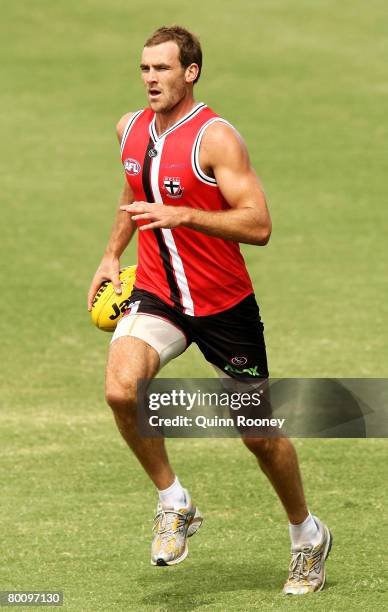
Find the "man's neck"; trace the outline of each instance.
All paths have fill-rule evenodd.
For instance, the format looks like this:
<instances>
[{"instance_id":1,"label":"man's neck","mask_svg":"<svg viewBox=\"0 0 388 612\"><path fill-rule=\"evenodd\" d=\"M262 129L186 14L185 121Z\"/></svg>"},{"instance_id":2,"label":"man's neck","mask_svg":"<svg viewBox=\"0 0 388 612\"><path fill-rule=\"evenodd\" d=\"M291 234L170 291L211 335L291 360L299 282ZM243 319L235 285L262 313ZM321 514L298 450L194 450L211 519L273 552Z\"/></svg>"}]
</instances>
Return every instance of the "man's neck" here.
<instances>
[{"instance_id":1,"label":"man's neck","mask_svg":"<svg viewBox=\"0 0 388 612\"><path fill-rule=\"evenodd\" d=\"M155 125L158 136L162 134L175 124L182 118L190 112L197 104L193 97L185 98L169 111L162 113L156 113Z\"/></svg>"}]
</instances>

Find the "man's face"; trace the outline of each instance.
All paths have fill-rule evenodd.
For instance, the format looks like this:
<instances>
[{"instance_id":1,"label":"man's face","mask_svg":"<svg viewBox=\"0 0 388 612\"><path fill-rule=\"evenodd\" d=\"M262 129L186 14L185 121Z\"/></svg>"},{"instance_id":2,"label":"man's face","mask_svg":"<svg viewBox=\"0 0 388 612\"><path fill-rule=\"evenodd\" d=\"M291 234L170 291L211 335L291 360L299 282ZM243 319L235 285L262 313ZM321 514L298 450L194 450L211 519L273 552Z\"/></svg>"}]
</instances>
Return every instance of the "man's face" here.
<instances>
[{"instance_id":1,"label":"man's face","mask_svg":"<svg viewBox=\"0 0 388 612\"><path fill-rule=\"evenodd\" d=\"M186 70L181 64L179 58L179 49L177 44L173 41L169 41L152 47L144 47L141 60L141 68L142 78L147 91L148 101L151 108L154 112L164 113L169 111L184 98L187 91L187 84L185 76Z\"/></svg>"}]
</instances>

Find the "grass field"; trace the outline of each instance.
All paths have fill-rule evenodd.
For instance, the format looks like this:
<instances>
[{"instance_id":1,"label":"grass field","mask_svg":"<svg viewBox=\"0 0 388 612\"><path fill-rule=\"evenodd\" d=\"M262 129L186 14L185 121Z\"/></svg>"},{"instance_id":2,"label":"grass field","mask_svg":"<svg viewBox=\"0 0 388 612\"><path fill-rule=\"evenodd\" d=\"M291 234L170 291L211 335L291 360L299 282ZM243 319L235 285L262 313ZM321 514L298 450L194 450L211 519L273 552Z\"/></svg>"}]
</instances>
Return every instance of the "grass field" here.
<instances>
[{"instance_id":1,"label":"grass field","mask_svg":"<svg viewBox=\"0 0 388 612\"><path fill-rule=\"evenodd\" d=\"M186 4L171 0L161 3L90 0L21 0L3 4L0 33L2 57L1 96L2 145L0 150L2 218L1 253L2 270L0 442L1 522L0 590L63 590L68 611L299 610L383 610L387 609L386 511L388 496L385 485L387 446L386 440L297 440L310 508L330 524L336 540L328 566L328 589L316 596L289 601L279 593L287 571L289 542L284 514L254 461L236 440L173 440L168 446L181 481L191 489L206 517L203 529L191 542L189 558L180 566L165 570L149 566L150 529L156 500L154 490L119 437L103 398L103 370L109 337L92 328L85 306L86 289L103 252L123 178L113 126L122 114L145 104L138 74L139 51L146 36L161 23L180 22L200 34L206 62L196 95L237 126L247 141L255 167L264 182L275 227L268 248L244 247L264 319L271 372L274 377L387 377L386 207L388 12L384 1L267 0ZM212 376L212 370L193 347L161 373L165 377ZM133 244L122 263L136 261Z\"/></svg>"}]
</instances>

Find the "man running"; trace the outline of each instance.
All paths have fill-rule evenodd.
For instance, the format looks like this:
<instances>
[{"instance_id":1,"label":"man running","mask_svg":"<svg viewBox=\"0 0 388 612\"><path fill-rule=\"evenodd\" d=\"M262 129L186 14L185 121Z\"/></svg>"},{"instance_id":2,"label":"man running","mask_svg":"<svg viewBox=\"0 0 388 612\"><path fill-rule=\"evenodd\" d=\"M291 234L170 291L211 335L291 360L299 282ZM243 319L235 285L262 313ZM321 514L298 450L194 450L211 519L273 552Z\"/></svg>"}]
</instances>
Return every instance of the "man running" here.
<instances>
[{"instance_id":1,"label":"man running","mask_svg":"<svg viewBox=\"0 0 388 612\"><path fill-rule=\"evenodd\" d=\"M238 243L266 245L271 235L271 222L263 190L250 162L245 144L234 128L204 104L195 102L192 89L200 77L202 62L201 47L196 37L182 27L161 27L146 42L142 52L141 71L149 108L123 116L117 127L126 179L115 221L105 253L92 281L88 298L89 310L101 282L111 280L118 294L121 290L119 278L120 257L138 228L138 267L129 310L119 323L112 338L106 371L106 399L112 410L119 430L158 490L159 501L155 520L151 559L153 565L174 565L187 557L187 540L202 524L202 516L170 465L163 438L141 438L136 427L137 381L152 378L168 362L184 352L191 342L195 342L207 361L224 373L243 383L248 379L267 380L268 372L262 322L251 283ZM325 582L325 561L331 546L331 532L318 518L310 514L306 505L296 454L291 442L283 437L243 437L243 442L254 455L276 492L288 516L291 541L291 561L284 594L302 594L321 590Z\"/></svg>"}]
</instances>

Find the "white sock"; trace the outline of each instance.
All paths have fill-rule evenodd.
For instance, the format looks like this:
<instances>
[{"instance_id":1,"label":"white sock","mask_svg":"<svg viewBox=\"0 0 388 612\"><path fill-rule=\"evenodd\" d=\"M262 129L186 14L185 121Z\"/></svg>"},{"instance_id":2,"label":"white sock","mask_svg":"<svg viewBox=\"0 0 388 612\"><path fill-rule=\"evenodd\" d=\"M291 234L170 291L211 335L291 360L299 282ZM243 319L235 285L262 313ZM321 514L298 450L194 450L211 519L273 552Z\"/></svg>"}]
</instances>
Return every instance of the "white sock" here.
<instances>
[{"instance_id":1,"label":"white sock","mask_svg":"<svg viewBox=\"0 0 388 612\"><path fill-rule=\"evenodd\" d=\"M187 499L185 491L179 481L177 476L174 481L167 489L162 490L158 490L159 496L160 501L163 508L173 508L176 510L186 507L187 503Z\"/></svg>"},{"instance_id":2,"label":"white sock","mask_svg":"<svg viewBox=\"0 0 388 612\"><path fill-rule=\"evenodd\" d=\"M307 518L301 523L296 525L289 523L289 531L291 540L292 548L304 546L315 546L321 541L321 537L317 526L312 516L309 511Z\"/></svg>"}]
</instances>

